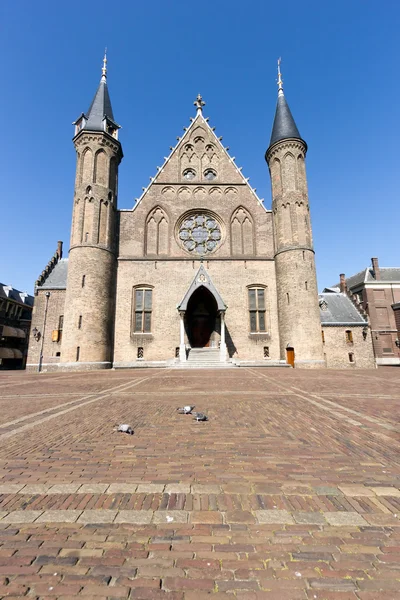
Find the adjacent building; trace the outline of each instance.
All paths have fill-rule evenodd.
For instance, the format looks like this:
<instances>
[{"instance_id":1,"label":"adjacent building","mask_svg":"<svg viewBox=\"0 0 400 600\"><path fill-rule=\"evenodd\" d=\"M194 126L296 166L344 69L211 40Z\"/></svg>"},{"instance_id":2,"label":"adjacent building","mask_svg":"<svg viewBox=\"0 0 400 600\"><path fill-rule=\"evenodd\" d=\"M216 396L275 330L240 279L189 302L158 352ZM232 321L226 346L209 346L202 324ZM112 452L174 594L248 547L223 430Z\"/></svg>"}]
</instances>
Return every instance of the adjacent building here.
<instances>
[{"instance_id":1,"label":"adjacent building","mask_svg":"<svg viewBox=\"0 0 400 600\"><path fill-rule=\"evenodd\" d=\"M325 360L328 368L375 368L375 362L368 317L366 313L360 306L348 293L343 284L340 288L325 288L319 296L319 302Z\"/></svg>"},{"instance_id":2,"label":"adjacent building","mask_svg":"<svg viewBox=\"0 0 400 600\"><path fill-rule=\"evenodd\" d=\"M399 313L400 299L400 267L381 267L377 258L371 258L371 266L348 278L342 275L342 279L349 292L356 297L360 307L368 314L371 328L373 347L377 365L400 365L400 346L399 329L400 317Z\"/></svg>"},{"instance_id":3,"label":"adjacent building","mask_svg":"<svg viewBox=\"0 0 400 600\"><path fill-rule=\"evenodd\" d=\"M0 283L0 369L21 369L25 368L28 347L28 343L34 298L25 292L21 292L11 286Z\"/></svg>"}]
</instances>

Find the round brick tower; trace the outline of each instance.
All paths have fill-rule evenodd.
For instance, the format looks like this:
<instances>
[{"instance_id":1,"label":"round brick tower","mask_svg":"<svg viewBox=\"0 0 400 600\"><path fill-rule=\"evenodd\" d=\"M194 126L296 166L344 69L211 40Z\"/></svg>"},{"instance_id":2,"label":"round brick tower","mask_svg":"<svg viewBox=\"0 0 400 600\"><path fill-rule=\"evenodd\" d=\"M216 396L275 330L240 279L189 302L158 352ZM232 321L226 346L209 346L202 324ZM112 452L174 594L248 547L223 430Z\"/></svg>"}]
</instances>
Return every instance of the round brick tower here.
<instances>
[{"instance_id":1,"label":"round brick tower","mask_svg":"<svg viewBox=\"0 0 400 600\"><path fill-rule=\"evenodd\" d=\"M116 264L116 232L118 167L123 155L118 136L119 127L114 120L106 79L106 57L104 57L101 81L87 114L82 114L75 123L75 136L73 140L77 154L77 162L68 270L68 274L61 356L61 362L64 366L79 369L111 368L113 356L113 329L115 306Z\"/></svg>"},{"instance_id":2,"label":"round brick tower","mask_svg":"<svg viewBox=\"0 0 400 600\"><path fill-rule=\"evenodd\" d=\"M283 93L281 74L278 62L278 100L270 143L265 156L270 171L272 188L272 205L274 229L275 260L281 357L297 367L310 368L325 367L321 330L315 262L310 218L305 163L307 145L300 135Z\"/></svg>"}]
</instances>

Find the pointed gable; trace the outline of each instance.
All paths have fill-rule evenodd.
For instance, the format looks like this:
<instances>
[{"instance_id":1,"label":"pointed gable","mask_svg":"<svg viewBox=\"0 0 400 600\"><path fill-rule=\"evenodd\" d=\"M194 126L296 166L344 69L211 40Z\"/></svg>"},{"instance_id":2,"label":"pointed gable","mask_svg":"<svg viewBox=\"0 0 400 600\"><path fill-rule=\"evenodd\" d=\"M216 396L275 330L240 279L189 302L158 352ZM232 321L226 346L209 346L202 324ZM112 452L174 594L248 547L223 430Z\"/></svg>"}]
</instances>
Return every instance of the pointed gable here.
<instances>
[{"instance_id":1,"label":"pointed gable","mask_svg":"<svg viewBox=\"0 0 400 600\"><path fill-rule=\"evenodd\" d=\"M210 276L207 272L202 263L185 295L180 303L176 308L180 311L186 311L190 299L194 292L201 287L206 288L213 296L217 304L217 309L220 311L225 311L227 307L221 297L219 293L215 287Z\"/></svg>"},{"instance_id":2,"label":"pointed gable","mask_svg":"<svg viewBox=\"0 0 400 600\"><path fill-rule=\"evenodd\" d=\"M228 151L223 145L208 122L208 118L204 118L200 110L177 143L161 167L157 167L157 173L151 180L148 186L137 201L136 207L154 184L185 185L217 186L221 185L232 186L242 185L246 187L257 202L262 206L262 202L259 198L242 173L240 168L235 164L235 159L229 155Z\"/></svg>"}]
</instances>

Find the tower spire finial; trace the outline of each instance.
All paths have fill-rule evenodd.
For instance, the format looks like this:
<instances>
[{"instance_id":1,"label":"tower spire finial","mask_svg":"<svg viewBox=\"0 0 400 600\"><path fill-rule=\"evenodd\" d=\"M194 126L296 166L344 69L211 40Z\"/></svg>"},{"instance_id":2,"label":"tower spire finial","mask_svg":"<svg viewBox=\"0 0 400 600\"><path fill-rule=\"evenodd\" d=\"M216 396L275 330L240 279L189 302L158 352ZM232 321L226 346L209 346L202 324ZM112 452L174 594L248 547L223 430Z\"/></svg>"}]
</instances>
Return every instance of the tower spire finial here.
<instances>
[{"instance_id":1,"label":"tower spire finial","mask_svg":"<svg viewBox=\"0 0 400 600\"><path fill-rule=\"evenodd\" d=\"M203 106L205 106L206 103L204 102L200 93L199 93L194 103L194 105L197 109L197 114L201 114Z\"/></svg>"},{"instance_id":2,"label":"tower spire finial","mask_svg":"<svg viewBox=\"0 0 400 600\"><path fill-rule=\"evenodd\" d=\"M278 95L283 95L283 82L280 67L281 62L281 58L278 58L278 79L277 83L278 87Z\"/></svg>"},{"instance_id":3,"label":"tower spire finial","mask_svg":"<svg viewBox=\"0 0 400 600\"><path fill-rule=\"evenodd\" d=\"M107 73L107 48L106 46L103 60L102 75L101 80L104 81L106 81Z\"/></svg>"}]
</instances>

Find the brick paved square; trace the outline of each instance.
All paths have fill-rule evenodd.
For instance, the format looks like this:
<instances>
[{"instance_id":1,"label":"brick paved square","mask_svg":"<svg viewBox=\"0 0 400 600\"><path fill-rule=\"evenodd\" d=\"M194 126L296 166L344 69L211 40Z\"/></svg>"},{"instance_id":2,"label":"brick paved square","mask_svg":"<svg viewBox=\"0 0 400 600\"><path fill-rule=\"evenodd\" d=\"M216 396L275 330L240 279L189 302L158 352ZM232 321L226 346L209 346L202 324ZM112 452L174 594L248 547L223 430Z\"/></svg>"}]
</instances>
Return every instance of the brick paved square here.
<instances>
[{"instance_id":1,"label":"brick paved square","mask_svg":"<svg viewBox=\"0 0 400 600\"><path fill-rule=\"evenodd\" d=\"M367 524L367 522L361 515L354 512L327 512L323 514L325 518L330 525L337 526L352 526L362 526Z\"/></svg>"},{"instance_id":2,"label":"brick paved square","mask_svg":"<svg viewBox=\"0 0 400 600\"><path fill-rule=\"evenodd\" d=\"M144 524L148 524L151 522L154 513L152 511L144 510L122 510L117 513L115 520L115 523L131 523L140 525Z\"/></svg>"},{"instance_id":3,"label":"brick paved square","mask_svg":"<svg viewBox=\"0 0 400 600\"><path fill-rule=\"evenodd\" d=\"M65 523L72 523L76 522L78 518L83 512L79 510L48 510L43 512L41 516L36 520L36 522L52 523L56 522Z\"/></svg>"},{"instance_id":4,"label":"brick paved square","mask_svg":"<svg viewBox=\"0 0 400 600\"><path fill-rule=\"evenodd\" d=\"M121 483L113 483L106 489L106 493L111 494L122 493L126 493L131 494L137 491L137 484Z\"/></svg>"},{"instance_id":5,"label":"brick paved square","mask_svg":"<svg viewBox=\"0 0 400 600\"><path fill-rule=\"evenodd\" d=\"M52 486L51 486L48 491L49 494L71 494L76 493L80 486L80 484L57 484Z\"/></svg>"},{"instance_id":6,"label":"brick paved square","mask_svg":"<svg viewBox=\"0 0 400 600\"><path fill-rule=\"evenodd\" d=\"M10 512L2 518L2 523L33 523L41 515L43 511L29 510L24 511L14 511Z\"/></svg>"},{"instance_id":7,"label":"brick paved square","mask_svg":"<svg viewBox=\"0 0 400 600\"><path fill-rule=\"evenodd\" d=\"M77 492L81 494L98 494L102 493L106 491L108 487L108 484L100 483L91 483L89 484L85 484L81 485Z\"/></svg>"},{"instance_id":8,"label":"brick paved square","mask_svg":"<svg viewBox=\"0 0 400 600\"><path fill-rule=\"evenodd\" d=\"M316 512L312 512L296 511L293 513L293 517L296 523L303 524L325 525L327 522L323 514Z\"/></svg>"},{"instance_id":9,"label":"brick paved square","mask_svg":"<svg viewBox=\"0 0 400 600\"><path fill-rule=\"evenodd\" d=\"M5 484L0 484L0 494L11 494L18 493L24 486L24 484L11 484L3 483Z\"/></svg>"},{"instance_id":10,"label":"brick paved square","mask_svg":"<svg viewBox=\"0 0 400 600\"><path fill-rule=\"evenodd\" d=\"M289 524L295 523L292 516L287 510L259 510L254 512L260 524L266 523Z\"/></svg>"},{"instance_id":11,"label":"brick paved square","mask_svg":"<svg viewBox=\"0 0 400 600\"><path fill-rule=\"evenodd\" d=\"M26 485L22 488L21 493L26 494L38 494L42 495L47 493L49 491L50 485L42 484L30 484Z\"/></svg>"},{"instance_id":12,"label":"brick paved square","mask_svg":"<svg viewBox=\"0 0 400 600\"><path fill-rule=\"evenodd\" d=\"M84 510L80 516L78 520L79 523L89 524L106 523L112 523L115 519L117 512L110 510Z\"/></svg>"},{"instance_id":13,"label":"brick paved square","mask_svg":"<svg viewBox=\"0 0 400 600\"><path fill-rule=\"evenodd\" d=\"M166 523L187 523L188 519L188 511L179 510L171 511L163 511L161 510L154 513L153 521L155 524Z\"/></svg>"},{"instance_id":14,"label":"brick paved square","mask_svg":"<svg viewBox=\"0 0 400 600\"><path fill-rule=\"evenodd\" d=\"M4 388L0 371L0 407L7 416L0 420L0 575L6 578L0 588L3 597L30 596L59 599L78 597L185 600L206 598L303 598L389 598L400 595L400 583L396 575L400 554L400 468L398 460L400 409L400 369L383 369L361 372L304 371L268 368L211 371L144 369L90 373L44 374L11 373ZM210 419L201 425L175 412L188 396ZM135 430L133 437L112 433L115 424L129 421ZM88 394L99 399L85 405Z\"/></svg>"},{"instance_id":15,"label":"brick paved square","mask_svg":"<svg viewBox=\"0 0 400 600\"><path fill-rule=\"evenodd\" d=\"M399 489L392 487L387 487L383 486L381 487L373 487L371 488L374 493L378 496L383 496L400 497L400 489Z\"/></svg>"}]
</instances>

